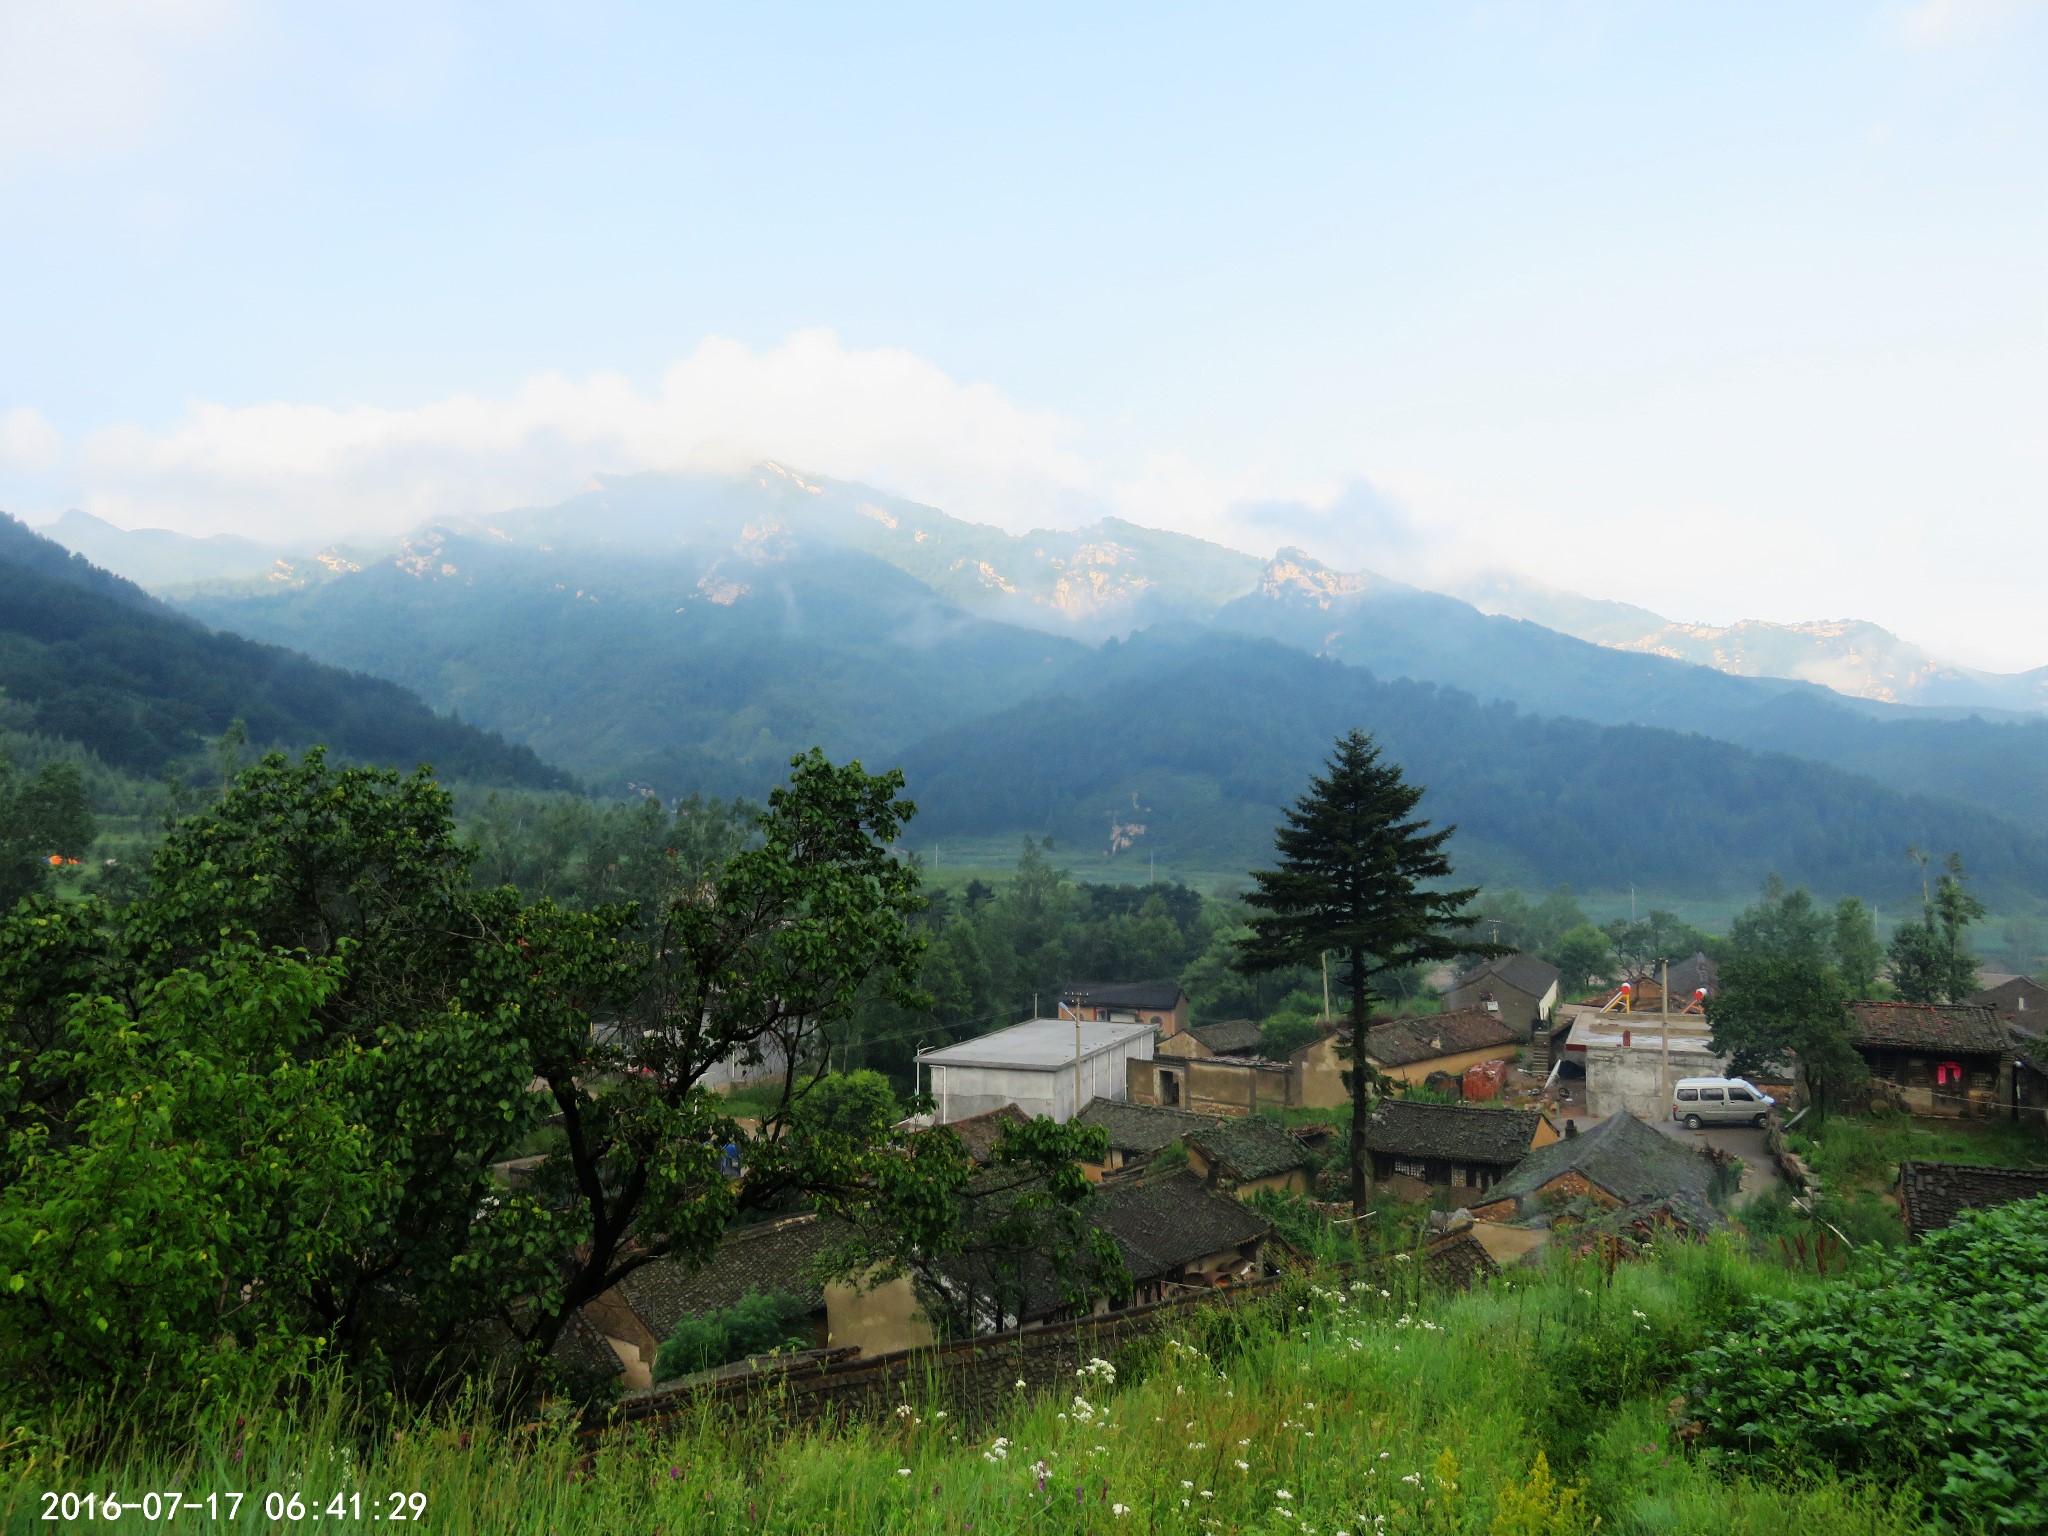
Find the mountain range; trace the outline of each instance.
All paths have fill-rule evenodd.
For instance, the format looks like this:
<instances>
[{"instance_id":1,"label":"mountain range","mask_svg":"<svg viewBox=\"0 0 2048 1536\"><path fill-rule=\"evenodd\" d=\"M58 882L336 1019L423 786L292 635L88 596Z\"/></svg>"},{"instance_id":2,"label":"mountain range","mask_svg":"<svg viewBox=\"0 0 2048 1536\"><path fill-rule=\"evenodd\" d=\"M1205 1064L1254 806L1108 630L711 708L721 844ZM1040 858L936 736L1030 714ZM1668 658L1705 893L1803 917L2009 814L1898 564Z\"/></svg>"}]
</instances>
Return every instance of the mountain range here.
<instances>
[{"instance_id":1,"label":"mountain range","mask_svg":"<svg viewBox=\"0 0 2048 1536\"><path fill-rule=\"evenodd\" d=\"M0 513L0 731L84 748L117 773L154 778L211 744L239 718L256 748L328 745L345 758L406 766L427 762L451 779L534 788L565 788L572 781L524 747L432 711L416 695L386 679L350 673L286 649L215 631Z\"/></svg>"},{"instance_id":2,"label":"mountain range","mask_svg":"<svg viewBox=\"0 0 2048 1536\"><path fill-rule=\"evenodd\" d=\"M623 549L727 541L734 513L875 554L966 609L1096 642L1170 618L1202 618L1277 581L1320 590L1319 595L1418 595L1418 589L1367 573L1337 573L1300 551L1285 551L1273 562L1205 541L1108 517L1084 529L1013 535L863 486L764 463L737 477L655 475L598 477L591 491L555 508L528 509L461 526L484 535L547 536ZM1499 571L1451 584L1440 595L1459 599L1487 615L1518 619L1607 648L1681 660L1737 676L1805 682L1854 699L1966 712L2048 713L2048 667L2004 675L1947 663L1876 624L1850 619L1791 624L1752 620L1721 626L1679 622L1633 603L1591 598ZM379 551L333 548L312 559L302 549L222 535L197 539L163 530L125 530L75 509L41 530L85 557L150 589L177 594L210 584L279 586L346 571Z\"/></svg>"},{"instance_id":3,"label":"mountain range","mask_svg":"<svg viewBox=\"0 0 2048 1536\"><path fill-rule=\"evenodd\" d=\"M394 548L279 558L258 577L184 587L179 606L206 622L399 682L606 788L759 793L804 746L907 766L929 838L1055 832L1069 841L1171 850L1183 868L1241 869L1268 849L1273 822L1339 728L1364 723L1398 747L1498 878L1612 884L1653 878L1734 890L1774 869L1828 888L1905 889L1907 845L1955 849L2004 890L2048 890L2048 724L1849 698L1807 681L1732 675L1660 654L1612 648L1369 574L1335 572L1299 550L1263 561L1203 541L1111 520L1075 532L1007 534L862 487L763 464L744 476L608 476L568 503L424 529Z\"/></svg>"},{"instance_id":4,"label":"mountain range","mask_svg":"<svg viewBox=\"0 0 2048 1536\"><path fill-rule=\"evenodd\" d=\"M1588 598L1496 571L1458 585L1454 591L1484 611L1524 619L1600 645L1689 661L1735 675L1780 677L1812 682L1848 696L1897 703L2034 712L2048 709L2048 666L2006 675L1946 663L1877 624L1850 619L1790 624L1750 620L1722 626L1676 622L1630 603Z\"/></svg>"}]
</instances>

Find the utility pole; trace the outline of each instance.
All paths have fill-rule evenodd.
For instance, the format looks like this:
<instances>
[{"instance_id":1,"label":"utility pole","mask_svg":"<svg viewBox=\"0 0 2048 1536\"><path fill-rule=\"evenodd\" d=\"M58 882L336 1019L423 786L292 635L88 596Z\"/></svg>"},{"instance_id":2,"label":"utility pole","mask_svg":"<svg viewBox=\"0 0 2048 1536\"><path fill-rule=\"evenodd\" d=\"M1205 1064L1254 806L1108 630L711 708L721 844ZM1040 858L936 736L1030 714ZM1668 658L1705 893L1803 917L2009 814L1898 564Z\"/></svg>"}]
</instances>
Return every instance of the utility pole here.
<instances>
[{"instance_id":1,"label":"utility pole","mask_svg":"<svg viewBox=\"0 0 2048 1536\"><path fill-rule=\"evenodd\" d=\"M1323 1022L1328 1024L1330 1017L1330 998L1327 959L1328 951L1319 951L1319 959L1322 975L1323 1001Z\"/></svg>"},{"instance_id":2,"label":"utility pole","mask_svg":"<svg viewBox=\"0 0 2048 1536\"><path fill-rule=\"evenodd\" d=\"M1660 989L1660 1092L1663 1103L1668 1106L1671 1094L1669 1052L1669 963L1667 958L1662 963L1662 979Z\"/></svg>"}]
</instances>

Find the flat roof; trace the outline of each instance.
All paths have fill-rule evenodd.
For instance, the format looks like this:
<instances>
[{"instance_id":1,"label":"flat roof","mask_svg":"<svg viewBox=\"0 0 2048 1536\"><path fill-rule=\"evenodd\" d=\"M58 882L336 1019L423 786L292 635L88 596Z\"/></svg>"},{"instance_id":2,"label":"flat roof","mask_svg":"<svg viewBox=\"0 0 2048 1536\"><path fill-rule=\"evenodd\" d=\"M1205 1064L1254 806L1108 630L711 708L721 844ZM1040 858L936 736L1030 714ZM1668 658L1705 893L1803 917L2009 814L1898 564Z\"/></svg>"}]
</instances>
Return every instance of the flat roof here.
<instances>
[{"instance_id":1,"label":"flat roof","mask_svg":"<svg viewBox=\"0 0 2048 1536\"><path fill-rule=\"evenodd\" d=\"M926 1065L1004 1067L1045 1070L1073 1065L1076 1054L1076 1022L1070 1019L1042 1018L1020 1023L974 1039L919 1053L915 1060ZM1154 1033L1154 1025L1128 1022L1083 1021L1078 1024L1081 1056L1084 1060L1113 1049L1133 1039Z\"/></svg>"}]
</instances>

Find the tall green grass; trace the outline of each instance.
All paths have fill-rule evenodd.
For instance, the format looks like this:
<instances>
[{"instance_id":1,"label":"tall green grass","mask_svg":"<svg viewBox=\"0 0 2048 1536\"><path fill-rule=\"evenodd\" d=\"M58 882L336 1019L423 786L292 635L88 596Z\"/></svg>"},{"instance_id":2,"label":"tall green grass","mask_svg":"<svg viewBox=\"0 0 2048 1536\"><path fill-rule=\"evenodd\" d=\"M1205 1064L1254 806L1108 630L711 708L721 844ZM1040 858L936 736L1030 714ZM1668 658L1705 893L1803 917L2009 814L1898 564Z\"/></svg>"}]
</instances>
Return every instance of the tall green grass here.
<instances>
[{"instance_id":1,"label":"tall green grass","mask_svg":"<svg viewBox=\"0 0 2048 1536\"><path fill-rule=\"evenodd\" d=\"M181 1519L173 1529L244 1530L330 1528L347 1520L282 1525L264 1517L264 1495L298 1493L309 1511L354 1492L368 1509L389 1510L388 1494L425 1493L425 1529L454 1533L742 1533L1265 1532L1460 1532L1565 1536L1590 1531L1704 1533L1816 1530L1843 1536L1922 1530L1925 1514L1911 1497L1830 1479L1778 1485L1722 1475L1710 1457L1684 1451L1671 1431L1670 1381L1690 1351L1754 1296L1787 1295L1811 1281L1720 1246L1676 1249L1605 1277L1597 1266L1562 1263L1463 1296L1428 1300L1404 1264L1385 1285L1301 1279L1245 1312L1201 1311L1051 1394L1024 1393L986 1422L968 1423L924 1391L881 1420L834 1431L788 1426L767 1402L744 1411L702 1407L666 1422L583 1436L566 1412L531 1427L504 1427L474 1402L391 1420L328 1381L275 1404L218 1405L182 1432L126 1424L110 1438L107 1405L0 1450L0 1531L61 1530L41 1520L46 1490L247 1494L235 1522Z\"/></svg>"}]
</instances>

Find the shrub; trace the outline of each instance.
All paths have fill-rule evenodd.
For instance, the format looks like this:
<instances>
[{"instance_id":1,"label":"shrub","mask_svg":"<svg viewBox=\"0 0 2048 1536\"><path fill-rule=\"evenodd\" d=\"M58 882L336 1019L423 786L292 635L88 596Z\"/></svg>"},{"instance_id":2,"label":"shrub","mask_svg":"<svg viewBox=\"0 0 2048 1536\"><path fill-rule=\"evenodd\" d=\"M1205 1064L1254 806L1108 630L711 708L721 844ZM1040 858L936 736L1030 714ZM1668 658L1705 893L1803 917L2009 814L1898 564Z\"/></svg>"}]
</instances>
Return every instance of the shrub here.
<instances>
[{"instance_id":1,"label":"shrub","mask_svg":"<svg viewBox=\"0 0 2048 1536\"><path fill-rule=\"evenodd\" d=\"M684 1316L659 1351L655 1373L658 1379L671 1379L776 1350L805 1348L810 1342L804 1331L809 1311L799 1299L784 1293L753 1290L729 1307L709 1313Z\"/></svg>"},{"instance_id":2,"label":"shrub","mask_svg":"<svg viewBox=\"0 0 2048 1536\"><path fill-rule=\"evenodd\" d=\"M2048 1488L2038 1475L2048 1456L2048 1275L2048 1196L1992 1210L1971 1212L1910 1250L1878 1257L1850 1278L1825 1284L1792 1301L1768 1302L1696 1356L1684 1388L1700 1434L1737 1461L1775 1469L1819 1466L1904 1477L1926 1492L1944 1514L2008 1529L2048 1529Z\"/></svg>"}]
</instances>

